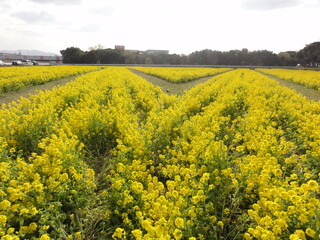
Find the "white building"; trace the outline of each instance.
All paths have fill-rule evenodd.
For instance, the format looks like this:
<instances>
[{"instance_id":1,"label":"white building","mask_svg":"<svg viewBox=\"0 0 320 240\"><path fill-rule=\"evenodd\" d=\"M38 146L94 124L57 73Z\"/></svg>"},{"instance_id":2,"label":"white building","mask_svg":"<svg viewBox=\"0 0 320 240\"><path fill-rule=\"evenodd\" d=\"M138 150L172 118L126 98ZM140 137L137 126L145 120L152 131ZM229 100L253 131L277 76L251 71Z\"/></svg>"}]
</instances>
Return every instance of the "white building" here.
<instances>
[{"instance_id":1,"label":"white building","mask_svg":"<svg viewBox=\"0 0 320 240\"><path fill-rule=\"evenodd\" d=\"M163 54L168 55L169 54L169 50L158 50L148 49L150 50L146 50L145 53L150 54Z\"/></svg>"}]
</instances>

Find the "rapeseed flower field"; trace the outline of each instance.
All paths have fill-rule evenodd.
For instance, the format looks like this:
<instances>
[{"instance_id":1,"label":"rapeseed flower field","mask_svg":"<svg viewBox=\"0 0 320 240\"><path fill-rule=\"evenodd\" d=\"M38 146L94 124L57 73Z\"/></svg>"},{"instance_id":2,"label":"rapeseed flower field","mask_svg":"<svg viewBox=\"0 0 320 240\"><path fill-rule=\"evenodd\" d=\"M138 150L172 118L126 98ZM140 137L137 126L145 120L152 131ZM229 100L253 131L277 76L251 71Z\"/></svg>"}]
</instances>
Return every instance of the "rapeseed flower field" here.
<instances>
[{"instance_id":1,"label":"rapeseed flower field","mask_svg":"<svg viewBox=\"0 0 320 240\"><path fill-rule=\"evenodd\" d=\"M155 76L173 83L183 83L204 77L211 76L231 70L230 68L179 68L165 67L167 68L161 67L133 67L131 68L145 73L146 73L150 75Z\"/></svg>"},{"instance_id":2,"label":"rapeseed flower field","mask_svg":"<svg viewBox=\"0 0 320 240\"><path fill-rule=\"evenodd\" d=\"M261 72L290 81L312 88L316 90L320 91L320 72L318 71L304 70L294 70L274 69L256 69Z\"/></svg>"},{"instance_id":3,"label":"rapeseed flower field","mask_svg":"<svg viewBox=\"0 0 320 240\"><path fill-rule=\"evenodd\" d=\"M162 90L123 67L108 67L102 70L88 73L62 87L35 95L4 107L0 111L0 239L45 239L189 239L319 239L320 229L319 191L320 173L320 105L282 86L278 82L252 70L236 69L213 77L206 82L191 89L181 96L165 94Z\"/></svg>"},{"instance_id":4,"label":"rapeseed flower field","mask_svg":"<svg viewBox=\"0 0 320 240\"><path fill-rule=\"evenodd\" d=\"M62 78L71 76L96 70L101 69L101 67L87 66L33 66L31 67L16 67L0 68L0 95L7 92L14 91L24 88L28 86L41 84Z\"/></svg>"}]
</instances>

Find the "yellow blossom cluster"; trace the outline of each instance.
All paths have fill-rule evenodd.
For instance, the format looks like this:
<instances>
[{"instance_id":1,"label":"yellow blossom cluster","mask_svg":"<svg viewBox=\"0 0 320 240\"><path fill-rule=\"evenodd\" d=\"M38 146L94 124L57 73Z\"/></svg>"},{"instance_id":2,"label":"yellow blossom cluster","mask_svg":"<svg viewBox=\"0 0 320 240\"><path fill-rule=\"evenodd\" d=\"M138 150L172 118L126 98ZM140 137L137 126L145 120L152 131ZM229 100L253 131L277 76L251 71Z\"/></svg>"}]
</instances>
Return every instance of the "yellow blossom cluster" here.
<instances>
[{"instance_id":1,"label":"yellow blossom cluster","mask_svg":"<svg viewBox=\"0 0 320 240\"><path fill-rule=\"evenodd\" d=\"M160 112L150 114L145 126L149 133L144 137L149 139L148 149L153 151L147 159L127 163L128 157L114 169L112 182L115 192L110 192L114 203L110 210L124 223L119 226L123 231L121 237L114 235L114 239L120 239L131 233L136 239L219 239L223 238L272 239L294 238L296 231L303 232L310 237L319 236L319 212L316 207L319 202L318 169L319 145L320 133L317 126L320 122L319 113L320 106L316 103L308 101L294 92L279 85L276 81L249 70L237 70L214 77L206 83L192 89L183 96L176 99L172 105ZM298 210L291 216L287 207L294 202L288 202L283 198L286 194L290 196L297 195L303 199L299 206L293 206ZM303 224L299 222L305 218L309 220ZM299 179L295 184L290 177ZM135 226L138 219L140 226ZM306 194L302 197L303 188Z\"/></svg>"},{"instance_id":2,"label":"yellow blossom cluster","mask_svg":"<svg viewBox=\"0 0 320 240\"><path fill-rule=\"evenodd\" d=\"M0 110L0 239L176 239L319 239L320 229L319 165L320 149L320 104L311 101L280 85L274 80L252 70L238 69L215 76L206 82L191 89L181 96L168 95L123 67L111 67L100 71L89 73L58 89L33 96L30 100L23 99L7 108Z\"/></svg>"},{"instance_id":3,"label":"yellow blossom cluster","mask_svg":"<svg viewBox=\"0 0 320 240\"><path fill-rule=\"evenodd\" d=\"M31 85L36 85L66 77L101 69L100 67L90 66L36 66L34 67L12 67L0 68L0 95L7 92L14 91L24 88Z\"/></svg>"},{"instance_id":4,"label":"yellow blossom cluster","mask_svg":"<svg viewBox=\"0 0 320 240\"><path fill-rule=\"evenodd\" d=\"M0 239L19 238L62 239L81 239L89 237L80 231L91 223L89 219L81 220L93 212L90 206L95 204L96 199L95 191L99 192L96 186L96 172L101 172L101 167L110 168L114 153L119 150L135 157L147 151L144 145L139 143L143 140L137 131L139 123L146 120L146 115L150 110L159 111L168 104L162 104L170 98L159 89L150 84L146 84L144 80L125 69L119 70L115 68L89 73L62 87L49 92L42 92L27 99L22 99L0 110L1 131L0 142L0 176L1 180L0 203ZM157 104L157 95L162 95L161 104ZM107 184L109 180L103 179L103 186ZM142 145L134 148L129 145Z\"/></svg>"},{"instance_id":5,"label":"yellow blossom cluster","mask_svg":"<svg viewBox=\"0 0 320 240\"><path fill-rule=\"evenodd\" d=\"M258 71L283 79L297 83L301 84L314 89L320 91L320 73L319 71L305 70L298 70L278 69L257 69Z\"/></svg>"},{"instance_id":6,"label":"yellow blossom cluster","mask_svg":"<svg viewBox=\"0 0 320 240\"><path fill-rule=\"evenodd\" d=\"M166 68L162 67L133 67L133 69L161 78L174 83L183 83L191 81L199 78L211 76L231 70L230 68L185 68L179 67L175 68L169 67Z\"/></svg>"}]
</instances>

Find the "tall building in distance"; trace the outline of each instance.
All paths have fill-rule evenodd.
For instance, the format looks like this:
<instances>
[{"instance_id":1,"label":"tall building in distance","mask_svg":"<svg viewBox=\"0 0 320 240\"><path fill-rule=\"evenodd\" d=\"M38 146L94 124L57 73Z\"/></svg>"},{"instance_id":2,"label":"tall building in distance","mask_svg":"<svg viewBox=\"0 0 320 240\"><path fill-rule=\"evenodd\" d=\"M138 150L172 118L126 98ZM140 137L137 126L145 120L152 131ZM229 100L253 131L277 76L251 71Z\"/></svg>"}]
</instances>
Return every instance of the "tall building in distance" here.
<instances>
[{"instance_id":1,"label":"tall building in distance","mask_svg":"<svg viewBox=\"0 0 320 240\"><path fill-rule=\"evenodd\" d=\"M169 54L169 50L159 50L153 49L149 49L145 51L135 50L126 50L126 51L139 52L148 54L159 55L164 54L162 55L167 55ZM115 45L114 49L117 50L125 51L125 47L124 45Z\"/></svg>"},{"instance_id":2,"label":"tall building in distance","mask_svg":"<svg viewBox=\"0 0 320 240\"><path fill-rule=\"evenodd\" d=\"M63 57L61 56L55 55L57 56L50 56L42 55L44 56L38 55L30 55L24 54L18 53L20 54L12 53L1 53L0 51L0 60L1 60L7 63L10 63L14 61L20 60L28 60L37 61L41 63L56 63L61 64L63 60Z\"/></svg>"},{"instance_id":3,"label":"tall building in distance","mask_svg":"<svg viewBox=\"0 0 320 240\"><path fill-rule=\"evenodd\" d=\"M169 50L160 50L148 49L150 50L146 50L145 53L150 54L159 54L157 55L161 54L168 55L169 54Z\"/></svg>"},{"instance_id":4,"label":"tall building in distance","mask_svg":"<svg viewBox=\"0 0 320 240\"><path fill-rule=\"evenodd\" d=\"M115 50L119 50L124 51L125 50L125 46L123 45L115 45Z\"/></svg>"}]
</instances>

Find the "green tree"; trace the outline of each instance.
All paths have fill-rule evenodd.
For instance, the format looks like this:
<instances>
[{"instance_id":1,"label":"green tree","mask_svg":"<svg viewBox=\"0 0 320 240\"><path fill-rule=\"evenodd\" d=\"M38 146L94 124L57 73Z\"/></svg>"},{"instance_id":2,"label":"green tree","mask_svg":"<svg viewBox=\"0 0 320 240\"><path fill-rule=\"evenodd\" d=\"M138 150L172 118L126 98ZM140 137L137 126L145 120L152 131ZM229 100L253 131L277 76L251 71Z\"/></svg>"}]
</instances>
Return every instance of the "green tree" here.
<instances>
[{"instance_id":1,"label":"green tree","mask_svg":"<svg viewBox=\"0 0 320 240\"><path fill-rule=\"evenodd\" d=\"M63 63L82 63L82 58L84 54L84 53L80 48L74 47L68 47L67 49L63 50L60 51L61 54L63 58Z\"/></svg>"},{"instance_id":2,"label":"green tree","mask_svg":"<svg viewBox=\"0 0 320 240\"><path fill-rule=\"evenodd\" d=\"M287 52L282 52L278 53L279 63L279 65L284 66L296 66L299 62L298 63L297 52L295 51L285 51Z\"/></svg>"},{"instance_id":3,"label":"green tree","mask_svg":"<svg viewBox=\"0 0 320 240\"><path fill-rule=\"evenodd\" d=\"M147 57L145 61L145 64L150 64L148 65L153 64L153 62L151 58L149 57Z\"/></svg>"},{"instance_id":4,"label":"green tree","mask_svg":"<svg viewBox=\"0 0 320 240\"><path fill-rule=\"evenodd\" d=\"M90 60L86 60L92 63L100 64L101 63L101 59L104 51L105 49L105 48L102 44L98 44L94 46L89 48L89 54L90 52L89 56L91 56Z\"/></svg>"},{"instance_id":5,"label":"green tree","mask_svg":"<svg viewBox=\"0 0 320 240\"><path fill-rule=\"evenodd\" d=\"M320 66L320 42L314 42L309 44L308 44L302 49L298 52L298 56L299 58L302 62L304 64L307 66L313 67L317 67Z\"/></svg>"}]
</instances>

